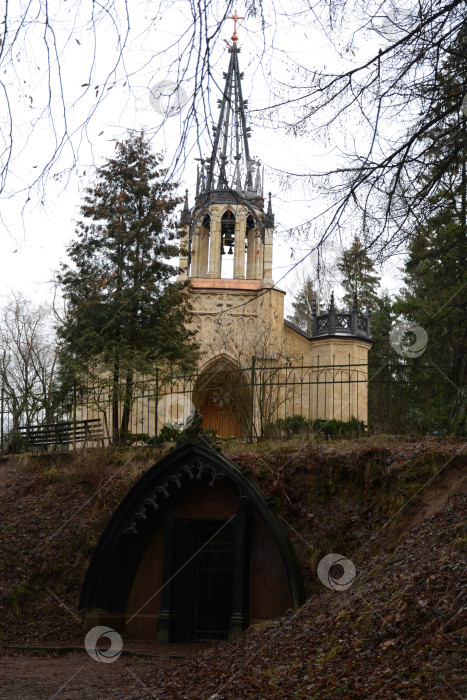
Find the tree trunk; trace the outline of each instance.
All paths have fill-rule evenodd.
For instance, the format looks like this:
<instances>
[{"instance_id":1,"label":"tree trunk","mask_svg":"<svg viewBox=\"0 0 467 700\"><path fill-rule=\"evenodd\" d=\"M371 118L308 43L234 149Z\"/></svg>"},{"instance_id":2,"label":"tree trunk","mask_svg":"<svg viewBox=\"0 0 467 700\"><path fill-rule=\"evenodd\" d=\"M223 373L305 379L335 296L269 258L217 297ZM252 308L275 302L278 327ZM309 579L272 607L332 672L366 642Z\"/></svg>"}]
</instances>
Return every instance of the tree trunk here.
<instances>
[{"instance_id":1,"label":"tree trunk","mask_svg":"<svg viewBox=\"0 0 467 700\"><path fill-rule=\"evenodd\" d=\"M121 428L124 444L127 440L132 404L133 392L133 372L129 369L126 376L125 391L124 402L121 426Z\"/></svg>"}]
</instances>

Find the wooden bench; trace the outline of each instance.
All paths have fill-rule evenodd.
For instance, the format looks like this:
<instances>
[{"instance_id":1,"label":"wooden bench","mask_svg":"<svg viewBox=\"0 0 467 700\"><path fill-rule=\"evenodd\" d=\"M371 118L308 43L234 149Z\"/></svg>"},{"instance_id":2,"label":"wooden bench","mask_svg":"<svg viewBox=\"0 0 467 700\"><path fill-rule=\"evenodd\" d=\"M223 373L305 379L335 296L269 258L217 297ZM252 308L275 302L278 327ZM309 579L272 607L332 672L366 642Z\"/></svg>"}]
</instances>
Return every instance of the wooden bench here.
<instances>
[{"instance_id":1,"label":"wooden bench","mask_svg":"<svg viewBox=\"0 0 467 700\"><path fill-rule=\"evenodd\" d=\"M89 419L91 420L67 421L58 423L41 425L27 426L18 429L18 432L26 443L28 447L42 447L47 451L49 446L56 449L61 446L67 446L71 444L84 443L84 448L88 442L100 441L104 446L104 432L100 419Z\"/></svg>"}]
</instances>

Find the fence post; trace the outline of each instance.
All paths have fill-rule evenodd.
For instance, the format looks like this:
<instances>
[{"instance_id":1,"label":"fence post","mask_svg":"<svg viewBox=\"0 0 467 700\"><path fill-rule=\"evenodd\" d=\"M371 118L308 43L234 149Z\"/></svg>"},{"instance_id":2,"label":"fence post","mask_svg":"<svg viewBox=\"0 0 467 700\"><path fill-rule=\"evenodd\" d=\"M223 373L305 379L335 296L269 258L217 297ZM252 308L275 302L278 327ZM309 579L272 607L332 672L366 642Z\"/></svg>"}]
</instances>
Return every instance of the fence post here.
<instances>
[{"instance_id":1,"label":"fence post","mask_svg":"<svg viewBox=\"0 0 467 700\"><path fill-rule=\"evenodd\" d=\"M352 390L351 375L351 355L349 352L348 357L348 392L349 400L348 398L349 406L349 416L348 420L350 421L352 417L352 398L351 394ZM356 418L358 421L358 381L357 382L357 386L356 409ZM357 374L357 380L359 379ZM342 397L341 400L342 402Z\"/></svg>"},{"instance_id":2,"label":"fence post","mask_svg":"<svg viewBox=\"0 0 467 700\"><path fill-rule=\"evenodd\" d=\"M367 353L366 366L366 396L367 410L366 433L370 435L370 399L371 393L370 382L372 378L370 375L369 357L369 353Z\"/></svg>"},{"instance_id":3,"label":"fence post","mask_svg":"<svg viewBox=\"0 0 467 700\"><path fill-rule=\"evenodd\" d=\"M253 442L254 422L254 399L255 377L255 362L256 358L254 354L252 357L251 375L250 384L250 431L249 442L251 443Z\"/></svg>"},{"instance_id":4,"label":"fence post","mask_svg":"<svg viewBox=\"0 0 467 700\"><path fill-rule=\"evenodd\" d=\"M3 456L4 444L4 389L3 385L1 389L0 410L0 442L1 440L0 447L0 455Z\"/></svg>"},{"instance_id":5,"label":"fence post","mask_svg":"<svg viewBox=\"0 0 467 700\"><path fill-rule=\"evenodd\" d=\"M76 451L76 424L77 402L77 383L75 378L73 385L73 451Z\"/></svg>"},{"instance_id":6,"label":"fence post","mask_svg":"<svg viewBox=\"0 0 467 700\"><path fill-rule=\"evenodd\" d=\"M303 361L304 359L302 354L301 361L301 372L300 379L301 377L300 388L300 413L303 417L303 368ZM294 381L294 387L295 385L295 379Z\"/></svg>"},{"instance_id":7,"label":"fence post","mask_svg":"<svg viewBox=\"0 0 467 700\"><path fill-rule=\"evenodd\" d=\"M155 439L157 439L158 433L158 403L159 383L159 376L158 371L159 373L158 367L156 367L155 390Z\"/></svg>"}]
</instances>

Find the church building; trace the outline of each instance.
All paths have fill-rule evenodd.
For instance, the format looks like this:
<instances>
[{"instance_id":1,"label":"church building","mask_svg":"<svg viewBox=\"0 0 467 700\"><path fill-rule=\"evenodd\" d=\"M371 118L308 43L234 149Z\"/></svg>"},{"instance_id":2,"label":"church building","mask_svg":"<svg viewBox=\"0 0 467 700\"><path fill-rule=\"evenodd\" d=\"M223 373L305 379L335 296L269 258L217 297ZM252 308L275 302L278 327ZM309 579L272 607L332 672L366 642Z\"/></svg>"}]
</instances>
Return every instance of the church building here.
<instances>
[{"instance_id":1,"label":"church building","mask_svg":"<svg viewBox=\"0 0 467 700\"><path fill-rule=\"evenodd\" d=\"M350 420L353 416L367 424L367 372L368 354L371 344L368 313L362 316L355 305L348 313L336 313L333 300L327 313L314 312L312 337L284 318L284 292L275 286L273 276L273 245L274 217L271 194L264 200L264 172L259 161L251 156L249 142L251 131L247 124L247 102L243 97L237 34L235 30L228 48L230 58L222 98L218 100L220 111L217 124L213 128L214 135L211 156L199 162L194 205L190 208L187 190L181 218L182 225L179 281L189 281L192 301L192 324L201 347L200 376L193 390L193 402L205 418L205 427L214 428L222 436L243 434L241 415L234 416L234 406L247 405L243 413L253 424L255 434L262 433L260 412L265 412L245 385L243 395L232 393L232 384L243 384L238 378L242 369L253 365L270 369L263 377L272 377L272 367L287 366L297 368L291 373L275 372L273 384L277 387L275 397L269 396L269 413L276 416L300 414L307 418ZM301 393L290 388L301 385Z\"/></svg>"}]
</instances>

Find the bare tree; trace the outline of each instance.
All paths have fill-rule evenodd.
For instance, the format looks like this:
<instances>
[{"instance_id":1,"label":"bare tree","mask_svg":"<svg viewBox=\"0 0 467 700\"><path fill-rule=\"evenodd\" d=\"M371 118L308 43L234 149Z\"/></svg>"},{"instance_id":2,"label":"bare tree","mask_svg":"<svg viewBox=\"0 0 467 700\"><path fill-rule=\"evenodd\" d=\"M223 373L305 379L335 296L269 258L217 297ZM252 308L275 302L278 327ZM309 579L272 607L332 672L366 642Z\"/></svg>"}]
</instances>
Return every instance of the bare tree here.
<instances>
[{"instance_id":1,"label":"bare tree","mask_svg":"<svg viewBox=\"0 0 467 700\"><path fill-rule=\"evenodd\" d=\"M343 70L333 71L300 66L290 60L293 83L282 87L283 98L270 110L270 119L277 125L284 109L288 110L287 129L297 136L331 142L331 166L321 172L295 172L289 174L290 181L307 180L323 197L324 206L318 215L307 223L320 242L337 232L358 233L367 249L372 248L382 260L403 249L418 225L436 209L435 194L455 179L463 178L465 192L465 166L467 147L466 117L461 105L467 93L467 21L464 1L408 0L402 3L360 0L337 2L333 0L303 0L312 22L319 23L334 44ZM450 92L446 94L443 77L449 68L454 73ZM306 14L291 11L288 19L306 23ZM325 6L330 10L327 18L322 14ZM303 223L298 232L301 236L306 227ZM290 104L294 106L294 115L290 118Z\"/></svg>"},{"instance_id":2,"label":"bare tree","mask_svg":"<svg viewBox=\"0 0 467 700\"><path fill-rule=\"evenodd\" d=\"M30 424L36 421L47 422L52 421L56 403L57 346L53 327L51 310L45 305L36 306L15 291L0 311L0 378L4 399L4 410L11 418L11 429L16 430L23 424Z\"/></svg>"},{"instance_id":3,"label":"bare tree","mask_svg":"<svg viewBox=\"0 0 467 700\"><path fill-rule=\"evenodd\" d=\"M333 71L318 65L321 55L313 59L313 65L302 66L286 55L287 71L274 80L274 70L268 80L272 95L268 107L256 104L250 113L253 120L270 119L273 126L307 140L311 137L330 139L343 158L323 172L282 172L280 162L273 163L283 183L306 182L323 196L324 206L318 215L296 229L301 238L312 228L318 244L337 230L358 233L365 244L387 257L402 247L419 221L429 215L438 184L452 177L465 177L465 168L457 168L466 151L466 125L460 106L466 93L465 0L405 0L295 0L284 7L271 0L246 1L244 31L248 33L248 19L262 33L255 39L262 70L268 72L268 61L274 54L273 34L281 23L281 32L296 27L317 30L335 47L339 66ZM46 128L54 138L43 148L30 178L22 176L25 202L44 190L48 178L66 180L79 162L83 144L91 161L100 138L107 139L110 134L90 128L101 123L102 109L120 94L117 103L133 114L141 102L142 88L147 103L152 82L171 82L176 105L185 89L187 101L183 111L167 109L162 123L146 129L152 139L162 134L167 119L179 120L180 138L167 171L167 180L178 179L186 163L209 152L212 139L210 128L217 120L211 112L210 96L223 90L215 77L224 65L223 39L231 33L224 21L233 14L233 0L220 7L206 0L185 0L184 21L170 46L154 47L158 28L171 22L172 3L98 2L33 0L27 3L6 3L0 46L0 101L2 120L0 143L0 193L18 190L16 171L27 148L33 153ZM440 98L438 79L447 61L456 58L459 70L456 92L448 102ZM444 136L447 147L441 170L429 169L440 153L426 138L439 125L446 126ZM113 129L110 140L129 127L122 109L121 120ZM143 46L148 49L135 64L132 59Z\"/></svg>"},{"instance_id":4,"label":"bare tree","mask_svg":"<svg viewBox=\"0 0 467 700\"><path fill-rule=\"evenodd\" d=\"M183 114L175 111L180 123L181 137L167 176L169 181L178 175L193 144L211 139L210 128L213 122L209 94L216 86L214 66L221 59L226 18L233 12L233 0L229 0L220 8L205 0L198 2L187 0L183 8L183 20L173 13L173 4L167 1L134 3L112 0L103 4L89 0L33 0L13 4L7 0L0 40L0 194L24 193L24 203L44 197L49 178L67 184L71 173L79 166L83 151L87 168L94 164L94 153L107 140L115 141L135 124L131 121L143 102L148 108L154 84L159 86L151 97L172 105L187 101ZM151 137L163 135L167 119L174 119L174 109L161 107L162 124L154 113L153 126L146 129ZM17 171L31 151L38 154L30 176L23 167L20 186L17 177ZM176 38L162 45L161 27ZM110 109L112 128L104 133L102 121L108 122ZM261 13L261 2L256 9L252 2L251 13ZM187 134L194 135L188 147ZM179 35L174 34L174 20Z\"/></svg>"}]
</instances>

